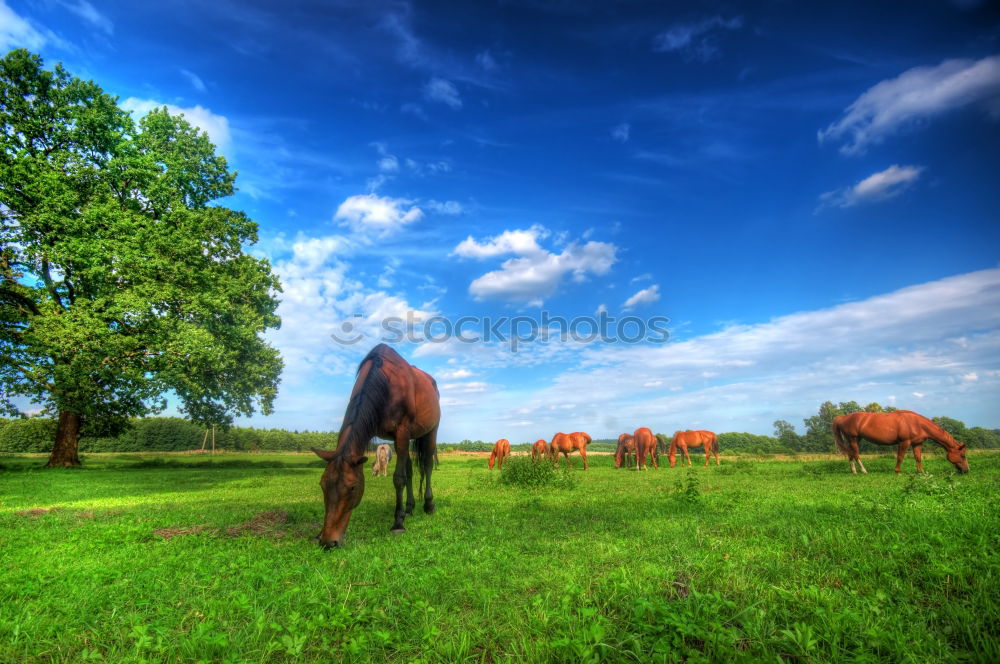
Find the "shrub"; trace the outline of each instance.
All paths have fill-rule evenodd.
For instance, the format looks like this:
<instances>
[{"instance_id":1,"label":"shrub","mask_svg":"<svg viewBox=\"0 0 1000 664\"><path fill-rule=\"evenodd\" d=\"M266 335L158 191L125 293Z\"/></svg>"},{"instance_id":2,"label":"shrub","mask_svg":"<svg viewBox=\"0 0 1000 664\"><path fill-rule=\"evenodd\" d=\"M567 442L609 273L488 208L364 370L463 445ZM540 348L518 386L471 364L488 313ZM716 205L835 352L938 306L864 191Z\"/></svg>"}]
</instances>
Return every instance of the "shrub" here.
<instances>
[{"instance_id":1,"label":"shrub","mask_svg":"<svg viewBox=\"0 0 1000 664\"><path fill-rule=\"evenodd\" d=\"M547 487L573 489L578 483L578 477L567 468L557 468L545 461L534 463L529 457L510 457L504 463L499 475L499 481L501 485L533 489Z\"/></svg>"},{"instance_id":2,"label":"shrub","mask_svg":"<svg viewBox=\"0 0 1000 664\"><path fill-rule=\"evenodd\" d=\"M52 418L36 418L9 420L0 428L0 451L20 453L42 453L51 451L55 437L56 423Z\"/></svg>"}]
</instances>

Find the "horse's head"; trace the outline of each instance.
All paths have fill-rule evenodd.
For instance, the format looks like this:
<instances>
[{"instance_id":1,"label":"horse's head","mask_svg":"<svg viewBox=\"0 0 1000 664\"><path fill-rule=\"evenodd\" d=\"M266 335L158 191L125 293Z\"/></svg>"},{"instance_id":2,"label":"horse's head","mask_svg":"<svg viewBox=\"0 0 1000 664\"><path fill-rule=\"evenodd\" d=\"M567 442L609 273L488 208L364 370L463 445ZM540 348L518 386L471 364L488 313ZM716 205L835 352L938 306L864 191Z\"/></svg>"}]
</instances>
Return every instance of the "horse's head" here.
<instances>
[{"instance_id":1,"label":"horse's head","mask_svg":"<svg viewBox=\"0 0 1000 664\"><path fill-rule=\"evenodd\" d=\"M327 466L321 478L320 483L324 495L325 509L325 517L323 527L318 537L319 544L326 549L343 545L352 510L360 503L364 492L364 479L363 464L367 461L367 457L351 459L346 455L339 455L335 452L311 448L319 457L327 461Z\"/></svg>"},{"instance_id":2,"label":"horse's head","mask_svg":"<svg viewBox=\"0 0 1000 664\"><path fill-rule=\"evenodd\" d=\"M488 462L488 468L492 470L493 469L496 462L496 455L495 451L491 453Z\"/></svg>"},{"instance_id":3,"label":"horse's head","mask_svg":"<svg viewBox=\"0 0 1000 664\"><path fill-rule=\"evenodd\" d=\"M947 459L955 466L959 473L963 474L969 472L969 466L966 457L966 447L964 443L959 443L957 447L950 448L947 452Z\"/></svg>"}]
</instances>

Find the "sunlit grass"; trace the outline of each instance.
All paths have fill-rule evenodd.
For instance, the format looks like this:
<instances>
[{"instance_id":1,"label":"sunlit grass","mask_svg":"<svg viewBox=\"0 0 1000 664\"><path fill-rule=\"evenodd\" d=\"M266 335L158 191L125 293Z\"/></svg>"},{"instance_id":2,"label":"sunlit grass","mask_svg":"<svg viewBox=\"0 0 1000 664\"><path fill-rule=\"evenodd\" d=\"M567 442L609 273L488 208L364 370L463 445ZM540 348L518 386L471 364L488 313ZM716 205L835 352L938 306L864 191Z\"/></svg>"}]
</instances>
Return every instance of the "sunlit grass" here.
<instances>
[{"instance_id":1,"label":"sunlit grass","mask_svg":"<svg viewBox=\"0 0 1000 664\"><path fill-rule=\"evenodd\" d=\"M971 474L959 477L940 456L926 460L928 476L894 475L894 457L865 459L871 475L852 477L844 460L777 461L725 458L721 467L635 471L613 470L610 457L594 456L588 473L577 470L575 487L531 489L501 482L480 456L443 456L434 477L438 514L413 514L402 537L388 533L394 497L391 478L367 478L365 498L352 517L345 549L322 552L313 541L323 515L318 481L323 462L308 455L141 456L90 456L83 470L38 471L39 459L0 457L0 568L0 661L368 661L558 660L571 661L999 661L1000 520L994 508L1000 479L1000 455L981 453L970 456Z\"/></svg>"}]
</instances>

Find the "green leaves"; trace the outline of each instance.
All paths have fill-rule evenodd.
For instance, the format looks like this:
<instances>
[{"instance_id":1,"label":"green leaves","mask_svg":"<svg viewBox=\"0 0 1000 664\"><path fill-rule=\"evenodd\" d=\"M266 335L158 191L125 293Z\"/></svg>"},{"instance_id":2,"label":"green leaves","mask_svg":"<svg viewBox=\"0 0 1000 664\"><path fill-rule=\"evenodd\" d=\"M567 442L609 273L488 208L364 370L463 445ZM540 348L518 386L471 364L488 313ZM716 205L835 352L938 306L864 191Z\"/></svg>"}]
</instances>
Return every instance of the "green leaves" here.
<instances>
[{"instance_id":1,"label":"green leaves","mask_svg":"<svg viewBox=\"0 0 1000 664\"><path fill-rule=\"evenodd\" d=\"M0 347L3 351L0 378L4 396L27 395L56 411L69 411L91 419L140 416L163 408L162 394L171 391L180 398L182 411L199 422L226 424L235 416L271 410L282 365L277 351L262 340L262 332L279 326L276 295L281 288L267 261L244 254L245 246L257 240L257 225L242 212L219 206L216 201L233 193L235 177L204 133L163 109L154 110L137 123L94 83L77 80L58 66L46 72L39 57L19 49L0 60L0 306Z\"/></svg>"}]
</instances>

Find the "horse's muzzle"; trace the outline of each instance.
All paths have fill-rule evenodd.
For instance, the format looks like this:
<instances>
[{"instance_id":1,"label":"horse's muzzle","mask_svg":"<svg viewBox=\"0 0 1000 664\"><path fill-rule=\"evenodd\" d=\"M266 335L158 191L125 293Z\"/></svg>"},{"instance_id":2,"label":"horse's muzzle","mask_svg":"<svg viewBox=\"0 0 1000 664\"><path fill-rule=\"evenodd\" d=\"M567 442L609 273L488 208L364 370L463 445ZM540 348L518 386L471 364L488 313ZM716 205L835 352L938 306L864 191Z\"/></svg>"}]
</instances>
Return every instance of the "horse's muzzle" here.
<instances>
[{"instance_id":1,"label":"horse's muzzle","mask_svg":"<svg viewBox=\"0 0 1000 664\"><path fill-rule=\"evenodd\" d=\"M344 538L327 540L322 539L322 535L317 535L317 541L320 547L326 550L333 548L339 548L344 546Z\"/></svg>"}]
</instances>

